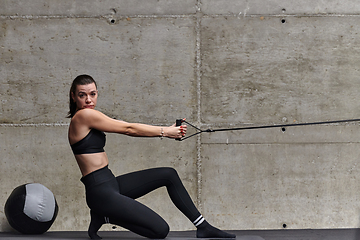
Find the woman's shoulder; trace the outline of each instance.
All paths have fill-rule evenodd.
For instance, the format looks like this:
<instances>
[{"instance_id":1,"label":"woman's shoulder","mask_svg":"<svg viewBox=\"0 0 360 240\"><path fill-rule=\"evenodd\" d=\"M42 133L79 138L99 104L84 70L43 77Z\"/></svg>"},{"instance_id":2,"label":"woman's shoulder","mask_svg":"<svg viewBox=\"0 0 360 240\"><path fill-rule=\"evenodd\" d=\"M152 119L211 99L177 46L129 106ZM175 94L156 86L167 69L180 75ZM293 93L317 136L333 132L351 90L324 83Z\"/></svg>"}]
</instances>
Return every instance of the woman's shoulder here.
<instances>
[{"instance_id":1,"label":"woman's shoulder","mask_svg":"<svg viewBox=\"0 0 360 240\"><path fill-rule=\"evenodd\" d=\"M94 109L91 109L87 108L85 109L81 109L77 111L74 115L72 119L80 119L85 117L86 118L87 118L92 116L101 114L100 112Z\"/></svg>"},{"instance_id":2,"label":"woman's shoulder","mask_svg":"<svg viewBox=\"0 0 360 240\"><path fill-rule=\"evenodd\" d=\"M91 128L95 127L96 123L102 122L108 119L108 117L104 114L97 110L93 109L81 109L76 112L71 121L73 123L83 124L87 125Z\"/></svg>"},{"instance_id":3,"label":"woman's shoulder","mask_svg":"<svg viewBox=\"0 0 360 240\"><path fill-rule=\"evenodd\" d=\"M71 123L74 124L83 124L84 122L91 121L91 120L96 113L97 111L93 109L80 109L82 110L78 110L71 119Z\"/></svg>"}]
</instances>

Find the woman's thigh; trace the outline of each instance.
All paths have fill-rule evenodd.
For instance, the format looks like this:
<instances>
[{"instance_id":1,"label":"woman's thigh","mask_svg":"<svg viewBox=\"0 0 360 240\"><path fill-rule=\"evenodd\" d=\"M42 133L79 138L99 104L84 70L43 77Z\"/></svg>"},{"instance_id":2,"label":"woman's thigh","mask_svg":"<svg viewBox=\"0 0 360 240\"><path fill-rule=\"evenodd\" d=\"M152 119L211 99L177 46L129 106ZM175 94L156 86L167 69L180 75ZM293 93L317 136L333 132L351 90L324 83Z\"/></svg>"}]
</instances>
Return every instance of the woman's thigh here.
<instances>
[{"instance_id":1,"label":"woman's thigh","mask_svg":"<svg viewBox=\"0 0 360 240\"><path fill-rule=\"evenodd\" d=\"M158 188L169 185L170 183L179 182L178 184L182 184L181 183L176 171L173 168L164 167L160 168L154 168L133 172L116 177L119 187L120 193L131 198L135 199L139 197L143 196L152 191Z\"/></svg>"}]
</instances>

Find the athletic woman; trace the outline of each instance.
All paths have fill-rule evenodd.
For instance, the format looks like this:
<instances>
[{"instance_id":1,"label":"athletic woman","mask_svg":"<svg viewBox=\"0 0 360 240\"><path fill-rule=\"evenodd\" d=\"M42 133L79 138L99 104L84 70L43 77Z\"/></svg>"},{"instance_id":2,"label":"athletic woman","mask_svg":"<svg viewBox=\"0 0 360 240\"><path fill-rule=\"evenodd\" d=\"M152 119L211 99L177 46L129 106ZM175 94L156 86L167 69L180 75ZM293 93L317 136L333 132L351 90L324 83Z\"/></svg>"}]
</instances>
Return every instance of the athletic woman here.
<instances>
[{"instance_id":1,"label":"athletic woman","mask_svg":"<svg viewBox=\"0 0 360 240\"><path fill-rule=\"evenodd\" d=\"M105 132L123 134L136 137L155 137L180 138L186 135L187 126L173 126L165 127L133 123L129 123L113 119L96 110L98 92L96 83L92 77L87 75L80 75L74 79L70 91L69 116L71 120L68 133L69 142L82 174L81 180L85 186L86 192L86 202L90 209L91 221L88 230L89 238L94 239L100 239L97 232L103 224L108 223L118 225L147 238L165 238L169 231L169 226L158 214L135 199L140 197L158 188L165 186L173 203L197 228L197 238L235 238L236 236L222 231L210 225L198 211L182 183L176 171L172 168L156 168L139 171L115 177L108 167L108 157L104 151L105 141Z\"/></svg>"}]
</instances>

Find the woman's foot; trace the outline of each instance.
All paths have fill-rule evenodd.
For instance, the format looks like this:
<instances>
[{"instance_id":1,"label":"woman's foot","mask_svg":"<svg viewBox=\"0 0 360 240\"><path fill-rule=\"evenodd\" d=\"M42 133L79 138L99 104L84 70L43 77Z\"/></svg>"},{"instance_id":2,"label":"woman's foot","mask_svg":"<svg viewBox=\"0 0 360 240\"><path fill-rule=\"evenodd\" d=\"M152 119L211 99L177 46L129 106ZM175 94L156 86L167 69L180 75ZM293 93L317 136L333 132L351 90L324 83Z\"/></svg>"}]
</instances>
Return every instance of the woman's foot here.
<instances>
[{"instance_id":1,"label":"woman's foot","mask_svg":"<svg viewBox=\"0 0 360 240\"><path fill-rule=\"evenodd\" d=\"M88 231L88 234L91 239L102 239L97 233L100 228L105 222L105 221L104 217L102 217L96 214L91 210L90 209L91 220Z\"/></svg>"},{"instance_id":2,"label":"woman's foot","mask_svg":"<svg viewBox=\"0 0 360 240\"><path fill-rule=\"evenodd\" d=\"M199 238L225 238L232 239L236 238L236 235L228 233L216 228L211 225L206 221L202 222L197 228L197 232L196 237Z\"/></svg>"}]
</instances>

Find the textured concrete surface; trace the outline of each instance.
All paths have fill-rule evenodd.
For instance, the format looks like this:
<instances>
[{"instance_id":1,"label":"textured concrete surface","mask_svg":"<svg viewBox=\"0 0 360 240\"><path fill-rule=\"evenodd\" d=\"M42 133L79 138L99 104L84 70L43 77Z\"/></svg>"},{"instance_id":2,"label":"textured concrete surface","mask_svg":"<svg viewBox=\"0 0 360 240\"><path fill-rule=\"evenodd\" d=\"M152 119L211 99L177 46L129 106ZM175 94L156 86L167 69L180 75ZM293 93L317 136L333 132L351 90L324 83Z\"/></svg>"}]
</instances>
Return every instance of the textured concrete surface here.
<instances>
[{"instance_id":1,"label":"textured concrete surface","mask_svg":"<svg viewBox=\"0 0 360 240\"><path fill-rule=\"evenodd\" d=\"M256 228L271 229L282 228L284 223L289 228L321 228L325 225L332 228L344 228L359 221L359 210L358 202L360 197L358 179L359 169L356 155L359 154L359 141L350 143L340 142L331 143L313 142L309 139L305 142L278 141L259 143L259 141L246 142L242 144L234 143L230 140L222 143L204 143L202 147L203 185L203 203L205 212L210 212L214 219L234 223L234 226L245 226L250 229ZM279 130L266 133L275 135L292 134L289 128L285 134ZM315 130L320 133L324 130L319 128ZM214 189L213 185L220 186ZM210 199L206 196L215 196ZM220 176L215 178L210 176Z\"/></svg>"},{"instance_id":2,"label":"textured concrete surface","mask_svg":"<svg viewBox=\"0 0 360 240\"><path fill-rule=\"evenodd\" d=\"M12 0L1 0L2 7L0 14L9 15L47 16L51 15L56 16L86 16L90 17L99 16L128 15L144 15L148 14L151 15L158 14L163 15L188 14L192 14L196 12L196 0L173 1L161 0L141 0L125 1L107 0L91 1L81 0L77 1L65 0L60 2L55 0L46 1L40 0L35 0L30 2L25 0L16 1Z\"/></svg>"},{"instance_id":3,"label":"textured concrete surface","mask_svg":"<svg viewBox=\"0 0 360 240\"><path fill-rule=\"evenodd\" d=\"M280 18L269 18L255 17L251 18L225 17L203 18L202 23L202 67L203 71L202 86L201 116L204 123L227 122L259 123L304 122L357 117L359 106L357 99L360 83L358 79L358 50L359 42L356 36L360 30L357 25L357 18L346 17L340 18L327 17L315 18L306 17L302 18L288 17L285 24L281 23Z\"/></svg>"},{"instance_id":4,"label":"textured concrete surface","mask_svg":"<svg viewBox=\"0 0 360 240\"><path fill-rule=\"evenodd\" d=\"M98 82L100 94L98 108L109 116L127 121L164 125L174 124L175 119L183 117L203 129L307 122L359 118L360 103L358 99L359 79L359 16L360 6L356 0L337 1L193 0L178 1L150 0L46 1L42 0L26 1L0 0L0 180L0 206L4 205L7 198L16 186L29 182L40 182L54 192L61 209L51 231L83 231L87 229L89 218L78 168L67 142L68 91L73 78L84 73L92 75ZM172 166L177 169L191 195L205 217L216 226L226 229L251 229L358 228L360 224L358 165L359 148L358 132L359 122L317 126L289 127L284 130L276 129L205 133L181 142L168 140L133 138L109 134L106 149L110 159L110 167L116 175L149 167ZM156 210L168 221L172 230L193 230L192 224L173 207L163 188L139 200ZM6 232L11 230L0 207L0 232ZM107 225L103 230L122 230Z\"/></svg>"},{"instance_id":5,"label":"textured concrete surface","mask_svg":"<svg viewBox=\"0 0 360 240\"><path fill-rule=\"evenodd\" d=\"M259 0L248 1L228 0L201 0L201 10L206 14L212 15L213 14L218 14L227 15L225 14L245 15L243 16L254 14L264 15L291 14L301 15L336 14L359 14L359 3L353 0L335 1L315 1L307 0L301 1L291 0L285 1L271 0L267 1Z\"/></svg>"}]
</instances>

